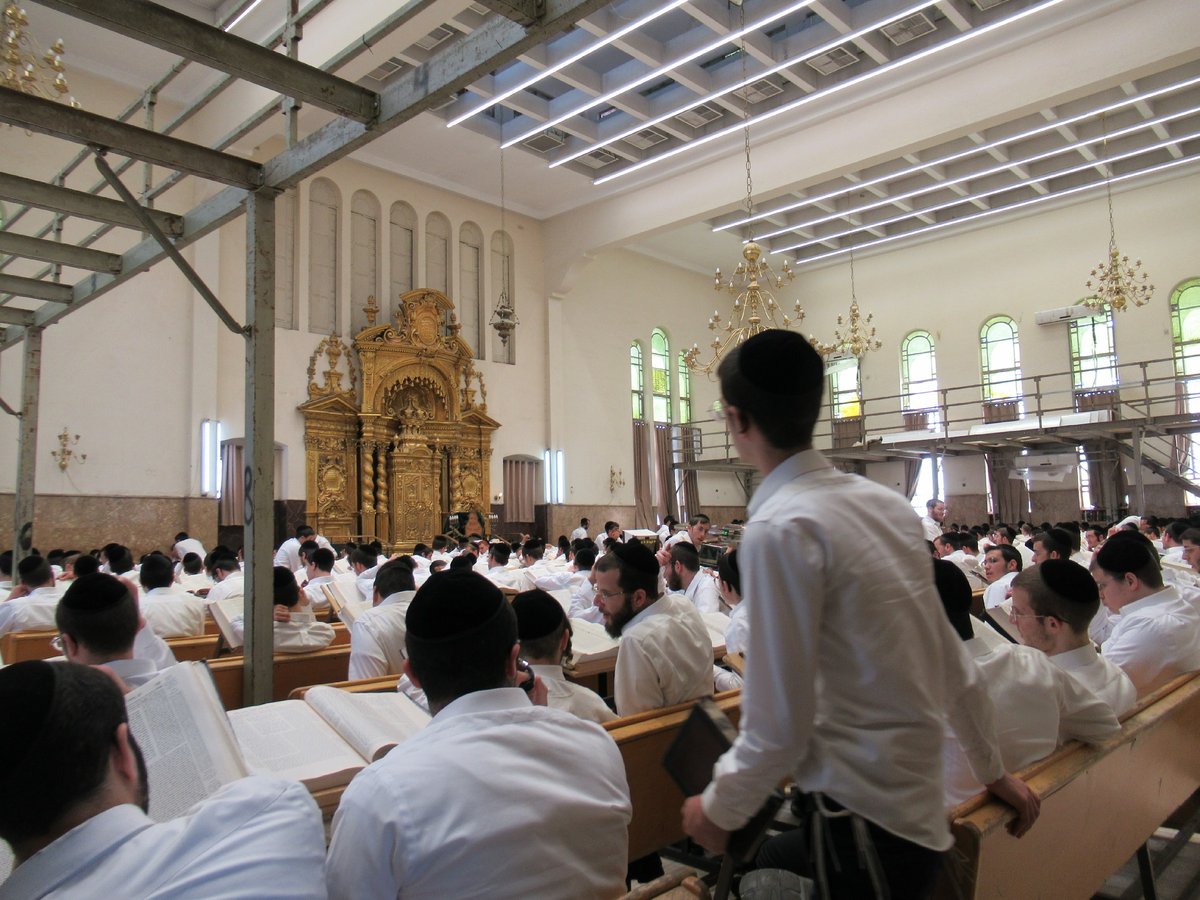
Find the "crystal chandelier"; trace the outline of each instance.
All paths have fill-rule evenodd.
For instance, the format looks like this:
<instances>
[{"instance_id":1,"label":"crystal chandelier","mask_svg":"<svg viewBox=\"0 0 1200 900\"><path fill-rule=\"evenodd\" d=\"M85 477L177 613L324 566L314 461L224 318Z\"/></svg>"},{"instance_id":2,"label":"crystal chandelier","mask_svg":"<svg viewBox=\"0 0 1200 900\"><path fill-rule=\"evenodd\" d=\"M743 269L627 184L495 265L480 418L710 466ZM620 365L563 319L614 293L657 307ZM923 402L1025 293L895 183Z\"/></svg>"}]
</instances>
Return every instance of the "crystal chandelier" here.
<instances>
[{"instance_id":1,"label":"crystal chandelier","mask_svg":"<svg viewBox=\"0 0 1200 900\"><path fill-rule=\"evenodd\" d=\"M1123 311L1130 306L1141 307L1150 301L1156 287L1151 283L1140 259L1130 262L1129 256L1122 254L1116 243L1113 202L1111 189L1112 165L1106 161L1105 183L1110 233L1107 258L1091 270L1086 286L1090 293L1080 303L1099 314L1107 308L1117 312ZM1107 159L1107 137L1105 133L1101 154Z\"/></svg>"},{"instance_id":2,"label":"crystal chandelier","mask_svg":"<svg viewBox=\"0 0 1200 900\"><path fill-rule=\"evenodd\" d=\"M715 271L714 288L718 291L727 291L735 297L729 320L724 320L717 309L708 320L708 328L715 334L711 342L712 356L707 362L700 362L701 350L697 343L685 352L684 361L690 369L711 375L726 352L757 333L774 328L788 328L792 323L803 320L805 313L799 302L795 302L791 317L783 312L770 291L782 289L785 282L794 280L795 274L787 260L782 263L781 274L777 276L763 257L763 249L756 241L750 240L743 245L742 258L729 281L724 281L720 268ZM747 220L753 217L753 188L751 170L749 107L743 110L746 183L746 206ZM744 36L741 47L742 79L746 83L746 47ZM745 15L743 3L741 10L743 32Z\"/></svg>"},{"instance_id":3,"label":"crystal chandelier","mask_svg":"<svg viewBox=\"0 0 1200 900\"><path fill-rule=\"evenodd\" d=\"M61 39L55 41L48 50L42 53L34 40L27 34L28 18L26 11L12 2L4 6L3 71L3 87L52 100L59 100L70 91L64 72L63 57L65 47ZM80 105L73 97L67 96L66 101L74 109Z\"/></svg>"},{"instance_id":4,"label":"crystal chandelier","mask_svg":"<svg viewBox=\"0 0 1200 900\"><path fill-rule=\"evenodd\" d=\"M810 337L810 341L818 352L827 358L835 355L860 359L873 350L879 350L883 344L875 338L876 330L872 324L873 314L867 314L865 318L861 315L856 295L854 273L854 259L852 249L850 255L850 272L852 296L848 317L838 316L833 343L824 343Z\"/></svg>"},{"instance_id":5,"label":"crystal chandelier","mask_svg":"<svg viewBox=\"0 0 1200 900\"><path fill-rule=\"evenodd\" d=\"M509 270L506 256L500 292L489 322L490 326L497 332L503 346L507 347L509 339L519 322L508 293ZM506 227L505 182L504 177L504 155L502 147L500 154L500 197L501 231L506 241L510 240Z\"/></svg>"}]
</instances>

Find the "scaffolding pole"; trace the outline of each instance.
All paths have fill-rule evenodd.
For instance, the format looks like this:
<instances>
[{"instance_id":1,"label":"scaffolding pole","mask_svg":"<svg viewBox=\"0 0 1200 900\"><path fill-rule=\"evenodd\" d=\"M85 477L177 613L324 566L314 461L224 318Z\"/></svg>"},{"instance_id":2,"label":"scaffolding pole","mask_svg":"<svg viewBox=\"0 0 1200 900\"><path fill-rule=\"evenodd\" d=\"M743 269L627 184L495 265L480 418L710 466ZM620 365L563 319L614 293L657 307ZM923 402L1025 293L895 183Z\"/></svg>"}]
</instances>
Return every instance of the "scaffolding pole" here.
<instances>
[{"instance_id":1,"label":"scaffolding pole","mask_svg":"<svg viewBox=\"0 0 1200 900\"><path fill-rule=\"evenodd\" d=\"M42 340L43 328L34 326L26 329L24 335L23 372L17 461L18 466L14 508L13 531L13 572L16 573L16 565L25 554L21 538L27 534L31 540L34 514L36 459Z\"/></svg>"}]
</instances>

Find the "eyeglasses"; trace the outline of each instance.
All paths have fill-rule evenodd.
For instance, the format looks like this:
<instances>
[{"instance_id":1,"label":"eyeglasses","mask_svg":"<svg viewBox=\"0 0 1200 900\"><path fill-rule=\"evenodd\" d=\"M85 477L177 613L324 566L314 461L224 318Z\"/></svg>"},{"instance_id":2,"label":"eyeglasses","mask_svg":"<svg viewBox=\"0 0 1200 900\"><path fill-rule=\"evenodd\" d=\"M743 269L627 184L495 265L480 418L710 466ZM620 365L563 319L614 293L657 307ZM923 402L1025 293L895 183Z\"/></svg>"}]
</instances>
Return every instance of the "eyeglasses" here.
<instances>
[{"instance_id":1,"label":"eyeglasses","mask_svg":"<svg viewBox=\"0 0 1200 900\"><path fill-rule=\"evenodd\" d=\"M1028 613L1019 613L1013 610L1009 614L1010 618L1015 620L1018 619L1058 619L1058 617L1051 615L1039 615Z\"/></svg>"},{"instance_id":2,"label":"eyeglasses","mask_svg":"<svg viewBox=\"0 0 1200 900\"><path fill-rule=\"evenodd\" d=\"M56 635L49 642L51 647L61 653L65 652L63 640L63 636L61 633Z\"/></svg>"},{"instance_id":3,"label":"eyeglasses","mask_svg":"<svg viewBox=\"0 0 1200 900\"><path fill-rule=\"evenodd\" d=\"M596 590L597 595L606 600L609 600L616 597L624 596L626 597L630 595L630 592L620 591L610 591Z\"/></svg>"}]
</instances>

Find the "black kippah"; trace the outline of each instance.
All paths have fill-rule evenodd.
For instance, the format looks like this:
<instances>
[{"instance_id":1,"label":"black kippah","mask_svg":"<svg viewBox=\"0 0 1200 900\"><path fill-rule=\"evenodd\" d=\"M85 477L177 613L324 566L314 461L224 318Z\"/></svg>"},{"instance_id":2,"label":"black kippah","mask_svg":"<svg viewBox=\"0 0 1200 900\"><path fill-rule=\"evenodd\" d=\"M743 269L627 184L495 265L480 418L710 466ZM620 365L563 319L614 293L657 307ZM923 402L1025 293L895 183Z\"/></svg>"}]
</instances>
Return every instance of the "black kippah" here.
<instances>
[{"instance_id":1,"label":"black kippah","mask_svg":"<svg viewBox=\"0 0 1200 900\"><path fill-rule=\"evenodd\" d=\"M289 582L293 585L296 585L295 574L285 567L277 566L273 568L273 587L277 593L280 589L286 590Z\"/></svg>"},{"instance_id":2,"label":"black kippah","mask_svg":"<svg viewBox=\"0 0 1200 900\"><path fill-rule=\"evenodd\" d=\"M508 603L498 586L470 569L456 569L437 573L430 576L415 595L406 613L406 640L410 643L436 644L464 639L486 630L501 615Z\"/></svg>"},{"instance_id":3,"label":"black kippah","mask_svg":"<svg viewBox=\"0 0 1200 900\"><path fill-rule=\"evenodd\" d=\"M97 572L80 576L74 580L59 601L64 608L87 613L107 610L124 599L129 592L125 584L112 575Z\"/></svg>"},{"instance_id":4,"label":"black kippah","mask_svg":"<svg viewBox=\"0 0 1200 900\"><path fill-rule=\"evenodd\" d=\"M825 375L824 361L814 348L800 334L782 329L768 329L749 338L738 348L737 369L749 383L762 392L782 396L795 396L809 393L816 387L823 388Z\"/></svg>"},{"instance_id":5,"label":"black kippah","mask_svg":"<svg viewBox=\"0 0 1200 900\"><path fill-rule=\"evenodd\" d=\"M0 718L4 723L6 738L0 742L0 784L24 770L23 764L38 743L38 737L49 720L54 707L57 666L42 659L16 663L0 669Z\"/></svg>"},{"instance_id":6,"label":"black kippah","mask_svg":"<svg viewBox=\"0 0 1200 900\"><path fill-rule=\"evenodd\" d=\"M637 571L647 574L657 574L659 570L659 565L654 553L639 541L634 540L626 542L615 542L612 546L610 552L614 554L624 563Z\"/></svg>"},{"instance_id":7,"label":"black kippah","mask_svg":"<svg viewBox=\"0 0 1200 900\"><path fill-rule=\"evenodd\" d=\"M1049 590L1070 601L1090 604L1099 602L1098 587L1094 579L1088 571L1074 561L1057 559L1049 559L1036 566L1043 582Z\"/></svg>"},{"instance_id":8,"label":"black kippah","mask_svg":"<svg viewBox=\"0 0 1200 900\"><path fill-rule=\"evenodd\" d=\"M970 618L970 609L972 601L972 593L970 585L964 573L953 563L940 559L933 559L935 585L947 617L957 633L966 641L974 636Z\"/></svg>"},{"instance_id":9,"label":"black kippah","mask_svg":"<svg viewBox=\"0 0 1200 900\"><path fill-rule=\"evenodd\" d=\"M566 614L557 600L544 590L535 589L520 593L512 600L512 606L517 618L518 636L520 640L535 640L549 635L561 628L566 618Z\"/></svg>"}]
</instances>

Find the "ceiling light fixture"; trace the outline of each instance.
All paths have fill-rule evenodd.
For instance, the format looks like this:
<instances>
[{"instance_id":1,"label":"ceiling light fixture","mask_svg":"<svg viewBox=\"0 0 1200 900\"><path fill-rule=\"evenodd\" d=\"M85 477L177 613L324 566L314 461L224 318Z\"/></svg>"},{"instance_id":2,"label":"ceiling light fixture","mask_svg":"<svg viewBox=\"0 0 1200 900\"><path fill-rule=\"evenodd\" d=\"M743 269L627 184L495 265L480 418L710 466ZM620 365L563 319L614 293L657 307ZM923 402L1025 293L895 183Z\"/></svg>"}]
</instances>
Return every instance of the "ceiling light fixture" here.
<instances>
[{"instance_id":1,"label":"ceiling light fixture","mask_svg":"<svg viewBox=\"0 0 1200 900\"><path fill-rule=\"evenodd\" d=\"M520 323L508 292L509 272L506 266L502 274L502 283L498 298L492 312L489 324L497 332L503 346L507 347L509 338ZM500 152L500 197L501 231L504 240L510 240L506 227L505 174L503 147Z\"/></svg>"},{"instance_id":2,"label":"ceiling light fixture","mask_svg":"<svg viewBox=\"0 0 1200 900\"><path fill-rule=\"evenodd\" d=\"M826 98L842 90L859 85L871 79L972 40L1063 3L1066 0L1047 0L1043 4L1025 9L1006 18L964 33L939 44L929 47L883 65L833 86L822 92L812 93L759 114L751 119L752 124L762 122L797 109L815 100ZM679 154L727 136L737 130L735 126L729 126L630 165L618 171L594 180L593 184L598 186L674 157Z\"/></svg>"},{"instance_id":3,"label":"ceiling light fixture","mask_svg":"<svg viewBox=\"0 0 1200 900\"><path fill-rule=\"evenodd\" d=\"M0 84L12 90L51 100L61 100L66 96L65 102L73 108L79 108L79 103L69 93L70 89L66 79L63 58L65 47L61 38L57 40L43 53L33 38L27 33L28 17L26 10L12 2L4 6L3 73Z\"/></svg>"},{"instance_id":4,"label":"ceiling light fixture","mask_svg":"<svg viewBox=\"0 0 1200 900\"><path fill-rule=\"evenodd\" d=\"M793 316L789 316L780 309L771 291L782 288L785 280L790 281L796 277L788 262L784 260L780 275L776 276L764 257L762 248L751 240L742 247L743 261L739 263L729 281L724 281L719 267L714 274L714 289L734 294L733 310L727 322L716 309L706 325L715 334L711 343L712 355L706 363L700 362L701 350L696 343L684 353L684 363L692 370L711 376L726 352L756 334L771 328L787 328L794 322L803 320L805 313L798 300L794 305ZM752 180L749 102L743 108L745 163L746 209L748 215L753 213L753 184ZM744 78L746 67L746 48L743 36L741 50L741 61ZM743 25L745 12L743 5L741 14Z\"/></svg>"},{"instance_id":5,"label":"ceiling light fixture","mask_svg":"<svg viewBox=\"0 0 1200 900\"><path fill-rule=\"evenodd\" d=\"M862 318L857 300L855 285L853 247L850 251L850 274L852 297L848 317L844 322L842 315L838 316L833 342L829 343L820 342L810 336L810 342L819 353L827 359L834 356L845 358L851 356L860 360L870 351L881 349L882 343L876 337L876 328L872 325L873 313Z\"/></svg>"}]
</instances>

